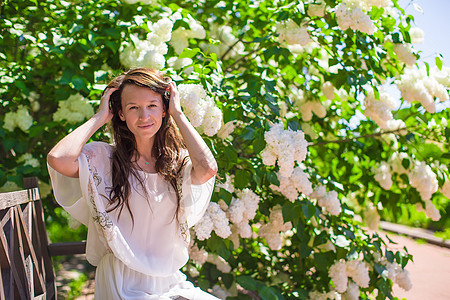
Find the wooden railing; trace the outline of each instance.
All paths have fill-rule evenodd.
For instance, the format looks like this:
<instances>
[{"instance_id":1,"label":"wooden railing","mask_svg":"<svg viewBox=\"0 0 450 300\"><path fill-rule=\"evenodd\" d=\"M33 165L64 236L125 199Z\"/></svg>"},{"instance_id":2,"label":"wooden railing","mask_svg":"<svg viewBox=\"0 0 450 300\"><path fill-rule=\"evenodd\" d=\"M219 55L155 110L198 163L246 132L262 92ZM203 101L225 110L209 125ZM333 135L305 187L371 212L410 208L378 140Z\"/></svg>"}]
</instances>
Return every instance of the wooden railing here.
<instances>
[{"instance_id":1,"label":"wooden railing","mask_svg":"<svg viewBox=\"0 0 450 300\"><path fill-rule=\"evenodd\" d=\"M1 267L0 290L0 299L56 299L56 292L55 277L51 260L51 256L79 254L85 253L85 242L49 244L45 227L44 218L37 178L33 177L24 179L25 190L0 194L0 217L2 230L0 234L0 263Z\"/></svg>"}]
</instances>

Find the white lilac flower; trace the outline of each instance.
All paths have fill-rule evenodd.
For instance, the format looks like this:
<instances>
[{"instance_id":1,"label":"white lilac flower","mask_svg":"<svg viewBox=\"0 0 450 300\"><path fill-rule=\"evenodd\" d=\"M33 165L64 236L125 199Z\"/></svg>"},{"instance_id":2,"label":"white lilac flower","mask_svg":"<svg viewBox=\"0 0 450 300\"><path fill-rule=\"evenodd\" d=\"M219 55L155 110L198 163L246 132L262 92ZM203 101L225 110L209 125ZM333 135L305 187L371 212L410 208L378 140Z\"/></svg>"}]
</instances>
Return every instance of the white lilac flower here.
<instances>
[{"instance_id":1,"label":"white lilac flower","mask_svg":"<svg viewBox=\"0 0 450 300\"><path fill-rule=\"evenodd\" d=\"M411 28L409 32L411 40L411 43L415 44L422 43L423 43L424 39L424 35L425 35L423 30L417 27L413 28Z\"/></svg>"},{"instance_id":2,"label":"white lilac flower","mask_svg":"<svg viewBox=\"0 0 450 300\"><path fill-rule=\"evenodd\" d=\"M335 8L336 20L341 30L345 30L349 28L363 32L370 35L376 31L376 28L372 21L368 15L364 13L360 7L351 7L353 6L342 3Z\"/></svg>"},{"instance_id":3,"label":"white lilac flower","mask_svg":"<svg viewBox=\"0 0 450 300\"><path fill-rule=\"evenodd\" d=\"M209 215L205 214L200 221L196 224L194 228L196 235L199 240L203 240L207 239L211 237L211 233L214 228L214 224L213 221Z\"/></svg>"},{"instance_id":4,"label":"white lilac flower","mask_svg":"<svg viewBox=\"0 0 450 300\"><path fill-rule=\"evenodd\" d=\"M424 201L430 200L433 193L435 193L438 189L438 183L436 175L431 169L425 162L418 162L411 172L409 172L408 177L412 186L420 193L421 197Z\"/></svg>"},{"instance_id":5,"label":"white lilac flower","mask_svg":"<svg viewBox=\"0 0 450 300\"><path fill-rule=\"evenodd\" d=\"M311 17L323 17L325 16L326 4L321 1L317 1L316 3L312 3L308 5L307 14Z\"/></svg>"},{"instance_id":6,"label":"white lilac flower","mask_svg":"<svg viewBox=\"0 0 450 300\"><path fill-rule=\"evenodd\" d=\"M20 163L24 162L24 165L28 165L34 167L39 167L40 164L38 160L31 155L33 154L28 153L24 153L17 161Z\"/></svg>"},{"instance_id":7,"label":"white lilac flower","mask_svg":"<svg viewBox=\"0 0 450 300\"><path fill-rule=\"evenodd\" d=\"M205 215L209 215L214 225L214 230L216 234L220 237L225 239L226 238L230 235L231 235L231 230L229 225L229 221L227 217L225 212L220 208L219 204L212 202L211 201L206 211Z\"/></svg>"},{"instance_id":8,"label":"white lilac flower","mask_svg":"<svg viewBox=\"0 0 450 300\"><path fill-rule=\"evenodd\" d=\"M213 136L218 133L219 129L221 128L223 115L222 116L222 111L215 105L214 101L211 97L207 102L208 103L204 117L201 126L204 133L209 136Z\"/></svg>"},{"instance_id":9,"label":"white lilac flower","mask_svg":"<svg viewBox=\"0 0 450 300\"><path fill-rule=\"evenodd\" d=\"M59 101L58 105L58 109L53 115L53 121L59 121L66 120L70 123L74 123L81 122L91 117L94 113L93 107L86 100L81 94L77 94L75 95L71 95L68 99L63 101Z\"/></svg>"},{"instance_id":10,"label":"white lilac flower","mask_svg":"<svg viewBox=\"0 0 450 300\"><path fill-rule=\"evenodd\" d=\"M442 194L449 199L450 199L450 181L447 177L442 187L439 189Z\"/></svg>"},{"instance_id":11,"label":"white lilac flower","mask_svg":"<svg viewBox=\"0 0 450 300\"><path fill-rule=\"evenodd\" d=\"M277 205L270 210L269 223L262 225L259 230L259 235L261 238L265 238L271 250L277 250L281 249L282 241L280 233L288 230L292 228L291 222L285 223L282 215L282 211L281 206Z\"/></svg>"},{"instance_id":12,"label":"white lilac flower","mask_svg":"<svg viewBox=\"0 0 450 300\"><path fill-rule=\"evenodd\" d=\"M329 268L328 273L329 276L333 282L334 285L337 292L342 293L344 293L347 289L348 278L347 271L346 261L342 259L335 263Z\"/></svg>"},{"instance_id":13,"label":"white lilac flower","mask_svg":"<svg viewBox=\"0 0 450 300\"><path fill-rule=\"evenodd\" d=\"M373 90L369 89L366 96L365 101L365 108L364 115L368 117L374 121L379 126L385 130L389 121L393 120L393 116L391 112L396 106L396 103L393 97L383 90L379 91L379 99L376 99Z\"/></svg>"},{"instance_id":14,"label":"white lilac flower","mask_svg":"<svg viewBox=\"0 0 450 300\"><path fill-rule=\"evenodd\" d=\"M264 136L267 144L266 148L263 151L263 163L269 165L274 165L273 157L275 157L278 162L279 170L280 175L284 177L290 177L294 169L295 162L300 163L306 158L307 150L307 143L304 137L304 133L300 130L296 131L289 130L284 130L284 126L281 122L273 125L269 131L265 132Z\"/></svg>"},{"instance_id":15,"label":"white lilac flower","mask_svg":"<svg viewBox=\"0 0 450 300\"><path fill-rule=\"evenodd\" d=\"M340 202L338 198L338 193L335 191L330 191L325 197L321 198L319 198L317 202L319 206L325 209L325 211L332 215L336 216L340 214L341 210L341 206Z\"/></svg>"},{"instance_id":16,"label":"white lilac flower","mask_svg":"<svg viewBox=\"0 0 450 300\"><path fill-rule=\"evenodd\" d=\"M234 120L232 121L230 121L222 125L220 129L217 134L218 137L224 140L228 137L230 136L230 135L234 130L241 122Z\"/></svg>"},{"instance_id":17,"label":"white lilac flower","mask_svg":"<svg viewBox=\"0 0 450 300\"><path fill-rule=\"evenodd\" d=\"M374 177L375 179L380 185L383 189L388 190L391 188L393 182L392 181L389 165L385 162L381 162L379 166L375 169L374 170L375 175Z\"/></svg>"},{"instance_id":18,"label":"white lilac flower","mask_svg":"<svg viewBox=\"0 0 450 300\"><path fill-rule=\"evenodd\" d=\"M335 291L326 292L310 291L308 295L310 300L341 300L341 295Z\"/></svg>"},{"instance_id":19,"label":"white lilac flower","mask_svg":"<svg viewBox=\"0 0 450 300\"><path fill-rule=\"evenodd\" d=\"M222 272L224 273L228 273L231 271L231 267L228 263L227 261L226 261L220 256L213 254L209 253L208 255L207 262L216 265L217 269Z\"/></svg>"},{"instance_id":20,"label":"white lilac flower","mask_svg":"<svg viewBox=\"0 0 450 300\"><path fill-rule=\"evenodd\" d=\"M203 249L199 249L197 245L195 244L191 246L189 250L189 258L195 261L201 265L203 265L206 261L208 257L208 253L202 248Z\"/></svg>"},{"instance_id":21,"label":"white lilac flower","mask_svg":"<svg viewBox=\"0 0 450 300\"><path fill-rule=\"evenodd\" d=\"M212 294L220 299L225 299L229 296L231 296L232 295L223 289L218 285L214 285L211 292Z\"/></svg>"},{"instance_id":22,"label":"white lilac flower","mask_svg":"<svg viewBox=\"0 0 450 300\"><path fill-rule=\"evenodd\" d=\"M431 76L427 76L426 70L414 68L410 68L405 70L404 74L400 76L400 80L396 81L397 85L401 92L402 98L411 103L418 100L428 112L433 113L436 111L434 100L434 96L438 98L442 101L447 101L449 98L446 88L447 87L441 83L450 83L450 75L447 75L448 79L442 79L446 76L441 77L445 72L440 73L436 71L431 71Z\"/></svg>"},{"instance_id":23,"label":"white lilac flower","mask_svg":"<svg viewBox=\"0 0 450 300\"><path fill-rule=\"evenodd\" d=\"M290 19L290 20L280 22L275 25L276 29L279 34L278 38L280 43L286 42L289 45L294 45L298 44L304 46L311 41L307 28L298 26L294 21Z\"/></svg>"},{"instance_id":24,"label":"white lilac flower","mask_svg":"<svg viewBox=\"0 0 450 300\"><path fill-rule=\"evenodd\" d=\"M165 64L165 59L163 55L155 51L149 50L151 51L147 51L142 61L142 66L149 68L155 69L159 70L163 68Z\"/></svg>"},{"instance_id":25,"label":"white lilac flower","mask_svg":"<svg viewBox=\"0 0 450 300\"><path fill-rule=\"evenodd\" d=\"M349 281L348 284L347 291L345 292L346 300L359 300L359 297L360 293L358 285L351 281Z\"/></svg>"},{"instance_id":26,"label":"white lilac flower","mask_svg":"<svg viewBox=\"0 0 450 300\"><path fill-rule=\"evenodd\" d=\"M26 108L22 105L21 104L15 112L9 112L5 114L3 127L7 130L9 131L13 131L16 127L20 128L23 132L27 132L30 127L32 126L33 120L27 108Z\"/></svg>"},{"instance_id":27,"label":"white lilac flower","mask_svg":"<svg viewBox=\"0 0 450 300\"><path fill-rule=\"evenodd\" d=\"M280 174L278 174L278 178L280 182L279 186L274 185L270 185L270 188L275 191L278 191L291 201L294 202L298 197L299 193L304 193L302 194L308 195L312 193L312 184L309 180L308 175L299 167L295 167L290 177L284 177Z\"/></svg>"},{"instance_id":28,"label":"white lilac flower","mask_svg":"<svg viewBox=\"0 0 450 300\"><path fill-rule=\"evenodd\" d=\"M218 190L218 188L222 188L226 190L231 193L232 193L235 191L234 184L234 175L225 174L226 178L225 183L220 183L219 181L216 185L216 190Z\"/></svg>"},{"instance_id":29,"label":"white lilac flower","mask_svg":"<svg viewBox=\"0 0 450 300\"><path fill-rule=\"evenodd\" d=\"M412 284L410 279L409 277L409 273L406 269L402 269L400 265L395 262L391 263L384 259L380 262L385 266L388 273L387 276L390 279L395 283L399 285L400 287L406 291L410 290L412 288Z\"/></svg>"},{"instance_id":30,"label":"white lilac flower","mask_svg":"<svg viewBox=\"0 0 450 300\"><path fill-rule=\"evenodd\" d=\"M392 171L392 173L403 174L407 174L408 172L403 165L403 160L408 160L411 165L411 160L406 152L394 152L390 158L389 157L388 164L389 164Z\"/></svg>"},{"instance_id":31,"label":"white lilac flower","mask_svg":"<svg viewBox=\"0 0 450 300\"><path fill-rule=\"evenodd\" d=\"M435 206L431 201L432 200L425 200L425 211L426 215L434 221L436 221L440 220L441 216L438 209Z\"/></svg>"},{"instance_id":32,"label":"white lilac flower","mask_svg":"<svg viewBox=\"0 0 450 300\"><path fill-rule=\"evenodd\" d=\"M209 37L215 40L219 41L219 43L214 45L207 43L200 43L200 48L204 51L209 51L209 53L215 53L219 57L223 57L226 53L225 59L232 58L236 58L243 54L245 50L244 44L237 39L234 35L231 27L226 25L222 26L210 21L210 28Z\"/></svg>"},{"instance_id":33,"label":"white lilac flower","mask_svg":"<svg viewBox=\"0 0 450 300\"><path fill-rule=\"evenodd\" d=\"M379 225L380 219L377 209L371 202L369 206L365 211L364 214L364 218L367 225L370 230L377 230Z\"/></svg>"},{"instance_id":34,"label":"white lilac flower","mask_svg":"<svg viewBox=\"0 0 450 300\"><path fill-rule=\"evenodd\" d=\"M322 83L322 91L325 97L330 100L333 100L335 95L335 89L331 82L327 82L329 81Z\"/></svg>"},{"instance_id":35,"label":"white lilac flower","mask_svg":"<svg viewBox=\"0 0 450 300\"><path fill-rule=\"evenodd\" d=\"M399 60L406 64L408 66L413 66L418 58L412 52L412 48L410 44L407 44L395 43L393 47L393 49L397 56Z\"/></svg>"},{"instance_id":36,"label":"white lilac flower","mask_svg":"<svg viewBox=\"0 0 450 300\"><path fill-rule=\"evenodd\" d=\"M430 72L431 76L440 84L445 87L448 88L450 87L450 67L447 67L443 66L440 71L437 67L432 68Z\"/></svg>"},{"instance_id":37,"label":"white lilac flower","mask_svg":"<svg viewBox=\"0 0 450 300\"><path fill-rule=\"evenodd\" d=\"M369 270L365 263L363 261L355 260L351 260L346 263L348 277L351 277L356 284L361 287L365 288L369 287L369 283L370 279L369 274Z\"/></svg>"}]
</instances>

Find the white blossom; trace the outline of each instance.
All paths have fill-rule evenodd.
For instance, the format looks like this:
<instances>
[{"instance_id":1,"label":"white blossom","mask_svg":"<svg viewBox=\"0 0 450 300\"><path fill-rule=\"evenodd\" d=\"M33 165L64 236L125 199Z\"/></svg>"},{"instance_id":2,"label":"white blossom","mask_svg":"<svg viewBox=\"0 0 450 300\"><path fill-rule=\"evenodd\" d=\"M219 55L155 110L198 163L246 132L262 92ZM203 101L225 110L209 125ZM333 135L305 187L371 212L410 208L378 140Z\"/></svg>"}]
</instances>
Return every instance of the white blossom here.
<instances>
[{"instance_id":1,"label":"white blossom","mask_svg":"<svg viewBox=\"0 0 450 300\"><path fill-rule=\"evenodd\" d=\"M436 175L431 169L425 162L417 162L413 170L407 174L411 184L412 188L413 187L420 193L421 197L424 201L430 200L433 193L435 193L438 189L438 183Z\"/></svg>"},{"instance_id":2,"label":"white blossom","mask_svg":"<svg viewBox=\"0 0 450 300\"><path fill-rule=\"evenodd\" d=\"M372 21L368 15L364 13L360 7L353 7L353 8L349 5L342 3L340 3L335 9L337 23L341 30L345 30L349 28L354 30L358 30L367 34L372 35L376 30L376 28Z\"/></svg>"},{"instance_id":3,"label":"white blossom","mask_svg":"<svg viewBox=\"0 0 450 300\"><path fill-rule=\"evenodd\" d=\"M392 181L389 165L385 162L381 162L379 166L375 169L373 170L375 174L374 178L380 185L383 189L388 190L391 188L393 182Z\"/></svg>"},{"instance_id":4,"label":"white blossom","mask_svg":"<svg viewBox=\"0 0 450 300\"><path fill-rule=\"evenodd\" d=\"M439 189L442 194L449 199L450 199L450 181L447 177L442 187Z\"/></svg>"},{"instance_id":5,"label":"white blossom","mask_svg":"<svg viewBox=\"0 0 450 300\"><path fill-rule=\"evenodd\" d=\"M360 293L358 285L351 281L349 281L348 284L347 291L345 292L346 300L359 300L359 297Z\"/></svg>"},{"instance_id":6,"label":"white blossom","mask_svg":"<svg viewBox=\"0 0 450 300\"><path fill-rule=\"evenodd\" d=\"M341 211L341 206L340 202L338 198L338 193L335 191L330 191L325 197L321 198L319 198L317 204L321 207L325 209L325 211L332 215L338 216Z\"/></svg>"},{"instance_id":7,"label":"white blossom","mask_svg":"<svg viewBox=\"0 0 450 300\"><path fill-rule=\"evenodd\" d=\"M425 35L423 30L417 27L413 28L411 28L409 32L411 40L411 43L415 44L422 43L423 43L424 39L424 35Z\"/></svg>"},{"instance_id":8,"label":"white blossom","mask_svg":"<svg viewBox=\"0 0 450 300\"><path fill-rule=\"evenodd\" d=\"M369 270L365 263L363 261L355 260L351 260L346 263L348 277L351 277L353 280L358 286L366 288L369 287L369 283L370 279L369 274Z\"/></svg>"},{"instance_id":9,"label":"white blossom","mask_svg":"<svg viewBox=\"0 0 450 300\"><path fill-rule=\"evenodd\" d=\"M308 175L299 167L295 167L290 177L283 177L279 172L278 177L280 184L279 186L274 185L270 185L270 188L275 191L282 193L288 199L293 202L298 198L299 193L304 193L302 194L308 195L312 193L312 184L309 180Z\"/></svg>"},{"instance_id":10,"label":"white blossom","mask_svg":"<svg viewBox=\"0 0 450 300\"><path fill-rule=\"evenodd\" d=\"M206 261L208 257L208 253L202 248L203 249L199 249L197 245L195 244L191 246L189 250L189 258L195 261L201 265L203 265Z\"/></svg>"},{"instance_id":11,"label":"white blossom","mask_svg":"<svg viewBox=\"0 0 450 300\"><path fill-rule=\"evenodd\" d=\"M346 261L342 259L335 263L329 268L328 272L329 276L333 282L334 285L337 292L342 293L344 293L347 289L348 278L347 271Z\"/></svg>"},{"instance_id":12,"label":"white blossom","mask_svg":"<svg viewBox=\"0 0 450 300\"><path fill-rule=\"evenodd\" d=\"M299 163L306 158L307 150L307 143L304 137L304 133L300 130L296 131L289 130L284 130L284 126L281 122L273 125L269 131L265 132L264 136L267 144L266 148L263 151L263 163L269 165L275 164L273 158L276 157L276 161L278 161L279 170L279 174L284 177L290 177L294 169L295 162Z\"/></svg>"},{"instance_id":13,"label":"white blossom","mask_svg":"<svg viewBox=\"0 0 450 300\"><path fill-rule=\"evenodd\" d=\"M393 97L383 90L379 91L379 99L376 99L373 89L369 89L366 96L365 101L365 108L364 115L372 119L379 126L383 129L387 129L388 125L388 122L393 120L393 116L391 112L396 106L396 103ZM391 126L394 124L390 124Z\"/></svg>"},{"instance_id":14,"label":"white blossom","mask_svg":"<svg viewBox=\"0 0 450 300\"><path fill-rule=\"evenodd\" d=\"M399 60L406 64L408 66L413 66L418 58L412 53L412 48L410 44L406 44L396 43L393 46L394 51L396 54Z\"/></svg>"},{"instance_id":15,"label":"white blossom","mask_svg":"<svg viewBox=\"0 0 450 300\"><path fill-rule=\"evenodd\" d=\"M33 120L27 108L26 108L22 105L21 104L15 112L9 112L5 114L3 128L4 128L9 131L13 131L17 127L23 131L24 132L28 132L28 129L32 126Z\"/></svg>"},{"instance_id":16,"label":"white blossom","mask_svg":"<svg viewBox=\"0 0 450 300\"><path fill-rule=\"evenodd\" d=\"M289 19L290 20L280 22L275 25L277 33L280 33L278 38L280 43L286 42L289 45L294 45L298 44L302 46L307 45L311 40L307 28L298 26L293 20Z\"/></svg>"},{"instance_id":17,"label":"white blossom","mask_svg":"<svg viewBox=\"0 0 450 300\"><path fill-rule=\"evenodd\" d=\"M282 241L280 233L288 230L292 228L291 222L285 223L282 214L282 208L278 205L273 207L270 211L269 223L262 225L259 230L259 237L265 238L271 250L277 250L281 249Z\"/></svg>"},{"instance_id":18,"label":"white blossom","mask_svg":"<svg viewBox=\"0 0 450 300\"><path fill-rule=\"evenodd\" d=\"M77 94L75 95L71 95L68 99L63 101L59 101L58 105L58 109L53 115L53 121L59 121L66 120L70 123L74 123L81 122L91 117L94 113L93 107L86 100L81 94Z\"/></svg>"},{"instance_id":19,"label":"white blossom","mask_svg":"<svg viewBox=\"0 0 450 300\"><path fill-rule=\"evenodd\" d=\"M38 159L34 158L31 153L26 153L24 154L18 158L17 162L22 163L23 161L24 165L28 165L34 167L39 167L40 163L39 163Z\"/></svg>"},{"instance_id":20,"label":"white blossom","mask_svg":"<svg viewBox=\"0 0 450 300\"><path fill-rule=\"evenodd\" d=\"M333 100L335 96L335 89L331 82L327 82L329 81L322 83L322 91L326 98L330 100Z\"/></svg>"},{"instance_id":21,"label":"white blossom","mask_svg":"<svg viewBox=\"0 0 450 300\"><path fill-rule=\"evenodd\" d=\"M231 271L231 266L220 256L213 254L209 253L208 255L207 262L216 265L217 269L222 272L225 273L230 273Z\"/></svg>"},{"instance_id":22,"label":"white blossom","mask_svg":"<svg viewBox=\"0 0 450 300\"><path fill-rule=\"evenodd\" d=\"M324 17L325 15L326 8L326 4L321 1L317 1L316 3L310 3L308 6L307 14L311 17Z\"/></svg>"},{"instance_id":23,"label":"white blossom","mask_svg":"<svg viewBox=\"0 0 450 300\"><path fill-rule=\"evenodd\" d=\"M410 279L409 277L409 273L406 269L402 269L400 265L395 262L391 263L389 262L385 259L384 259L380 262L385 266L388 273L387 276L390 279L395 283L399 285L400 287L406 291L410 290L412 288L412 284Z\"/></svg>"}]
</instances>

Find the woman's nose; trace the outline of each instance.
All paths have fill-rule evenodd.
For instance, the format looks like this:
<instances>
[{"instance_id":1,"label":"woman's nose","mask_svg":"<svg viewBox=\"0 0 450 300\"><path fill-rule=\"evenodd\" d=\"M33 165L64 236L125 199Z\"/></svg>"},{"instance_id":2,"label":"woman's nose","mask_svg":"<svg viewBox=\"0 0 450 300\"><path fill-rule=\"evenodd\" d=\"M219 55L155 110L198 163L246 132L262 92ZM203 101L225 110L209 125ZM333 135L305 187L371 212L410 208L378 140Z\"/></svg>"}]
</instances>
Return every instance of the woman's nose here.
<instances>
[{"instance_id":1,"label":"woman's nose","mask_svg":"<svg viewBox=\"0 0 450 300\"><path fill-rule=\"evenodd\" d=\"M146 108L142 109L141 108L139 118L141 119L145 119L144 120L148 118L149 118L150 114L150 111Z\"/></svg>"}]
</instances>

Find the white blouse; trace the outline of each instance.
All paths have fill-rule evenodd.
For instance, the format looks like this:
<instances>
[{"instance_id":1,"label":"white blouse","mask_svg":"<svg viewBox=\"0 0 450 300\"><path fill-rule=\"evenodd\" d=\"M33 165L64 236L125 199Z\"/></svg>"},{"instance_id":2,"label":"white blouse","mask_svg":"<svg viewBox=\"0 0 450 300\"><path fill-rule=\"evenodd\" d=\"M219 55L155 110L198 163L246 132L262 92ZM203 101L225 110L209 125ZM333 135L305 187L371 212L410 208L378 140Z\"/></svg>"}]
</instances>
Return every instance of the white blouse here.
<instances>
[{"instance_id":1,"label":"white blouse","mask_svg":"<svg viewBox=\"0 0 450 300\"><path fill-rule=\"evenodd\" d=\"M71 178L65 176L48 166L56 200L71 216L88 227L86 254L87 260L93 265L109 266L100 262L109 252L127 268L137 272L143 276L158 277L173 277L175 273L179 282L179 269L186 264L188 260L189 228L197 223L203 215L208 205L214 186L214 177L201 185L192 185L190 174L192 165L189 159L182 172L181 185L181 198L178 222L175 215L177 206L175 192L171 185L158 174L138 171L144 183L144 190L135 177L130 175L131 191L129 203L134 219L134 224L128 209L124 206L119 218L119 209L107 212L110 207L108 200L112 184L111 171L111 161L113 146L102 142L93 142L85 145L79 158L79 178ZM163 293L165 289L160 287L155 291L150 289L149 293Z\"/></svg>"}]
</instances>

